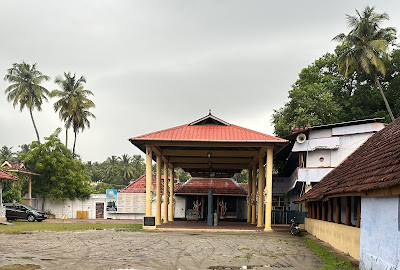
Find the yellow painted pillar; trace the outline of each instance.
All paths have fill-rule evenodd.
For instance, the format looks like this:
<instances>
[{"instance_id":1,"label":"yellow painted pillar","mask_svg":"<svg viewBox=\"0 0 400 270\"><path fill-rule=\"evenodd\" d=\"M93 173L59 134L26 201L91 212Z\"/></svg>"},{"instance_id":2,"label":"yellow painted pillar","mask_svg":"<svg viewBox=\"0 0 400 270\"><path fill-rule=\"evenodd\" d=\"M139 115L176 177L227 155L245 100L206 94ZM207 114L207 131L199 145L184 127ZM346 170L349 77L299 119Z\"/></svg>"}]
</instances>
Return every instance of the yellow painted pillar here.
<instances>
[{"instance_id":1,"label":"yellow painted pillar","mask_svg":"<svg viewBox=\"0 0 400 270\"><path fill-rule=\"evenodd\" d=\"M251 193L253 203L251 207L251 224L256 224L256 201L257 189L256 185L257 167L255 163L253 165L252 173L252 191L251 189L252 195Z\"/></svg>"},{"instance_id":2,"label":"yellow painted pillar","mask_svg":"<svg viewBox=\"0 0 400 270\"><path fill-rule=\"evenodd\" d=\"M247 201L248 205L247 206L247 222L250 223L251 221L251 212L252 208L251 205L252 183L252 169L248 169L248 186Z\"/></svg>"},{"instance_id":3,"label":"yellow painted pillar","mask_svg":"<svg viewBox=\"0 0 400 270\"><path fill-rule=\"evenodd\" d=\"M151 192L152 180L152 146L150 146L146 145L146 216L151 216L152 214L152 201L151 203L152 196Z\"/></svg>"},{"instance_id":4,"label":"yellow painted pillar","mask_svg":"<svg viewBox=\"0 0 400 270\"><path fill-rule=\"evenodd\" d=\"M161 161L162 163L160 155L157 155L156 160L156 225L160 225L162 224L161 219Z\"/></svg>"},{"instance_id":5,"label":"yellow painted pillar","mask_svg":"<svg viewBox=\"0 0 400 270\"><path fill-rule=\"evenodd\" d=\"M173 166L170 170L170 195L169 212L170 216L169 220L172 221L174 221L174 187L174 170Z\"/></svg>"},{"instance_id":6,"label":"yellow painted pillar","mask_svg":"<svg viewBox=\"0 0 400 270\"><path fill-rule=\"evenodd\" d=\"M163 199L164 207L164 223L168 223L168 182L169 184L168 177L168 165L165 161L164 164L164 201Z\"/></svg>"},{"instance_id":7,"label":"yellow painted pillar","mask_svg":"<svg viewBox=\"0 0 400 270\"><path fill-rule=\"evenodd\" d=\"M264 153L261 153L259 157L259 168L258 187L258 212L257 227L263 227L264 223L264 194L263 196L264 188L265 173L264 170Z\"/></svg>"},{"instance_id":8,"label":"yellow painted pillar","mask_svg":"<svg viewBox=\"0 0 400 270\"><path fill-rule=\"evenodd\" d=\"M273 159L273 148L271 147L267 149L266 180L266 200L265 221L265 226L264 231L272 231L271 223L272 215L272 186L273 182L272 179Z\"/></svg>"}]
</instances>

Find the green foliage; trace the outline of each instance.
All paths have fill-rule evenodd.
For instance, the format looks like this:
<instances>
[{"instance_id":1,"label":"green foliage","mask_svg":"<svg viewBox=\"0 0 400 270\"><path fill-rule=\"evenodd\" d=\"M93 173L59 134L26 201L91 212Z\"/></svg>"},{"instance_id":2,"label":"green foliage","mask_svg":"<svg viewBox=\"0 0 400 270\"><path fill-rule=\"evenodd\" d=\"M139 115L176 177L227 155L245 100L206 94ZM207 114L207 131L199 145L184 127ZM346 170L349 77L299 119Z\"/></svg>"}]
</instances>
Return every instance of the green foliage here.
<instances>
[{"instance_id":1,"label":"green foliage","mask_svg":"<svg viewBox=\"0 0 400 270\"><path fill-rule=\"evenodd\" d=\"M308 238L305 239L306 243L311 250L321 258L324 263L324 264L321 268L321 269L326 270L343 270L348 269L352 270L354 269L348 261L342 260L332 254L332 253L325 249L320 246L310 239Z\"/></svg>"},{"instance_id":2,"label":"green foliage","mask_svg":"<svg viewBox=\"0 0 400 270\"><path fill-rule=\"evenodd\" d=\"M140 230L143 226L140 224L105 224L83 223L64 223L36 222L32 223L24 222L13 222L14 226L0 226L0 233L13 234L23 233L29 231L54 231L58 232L65 231L74 231L93 230L114 229L118 229L121 231L127 231L134 232Z\"/></svg>"},{"instance_id":3,"label":"green foliage","mask_svg":"<svg viewBox=\"0 0 400 270\"><path fill-rule=\"evenodd\" d=\"M182 182L186 182L190 177L183 169L179 168L175 168L175 177L179 179L181 183Z\"/></svg>"},{"instance_id":4,"label":"green foliage","mask_svg":"<svg viewBox=\"0 0 400 270\"><path fill-rule=\"evenodd\" d=\"M105 183L99 182L101 183L99 183L93 187L92 192L94 194L106 194L106 189L113 189L114 187L113 185Z\"/></svg>"},{"instance_id":5,"label":"green foliage","mask_svg":"<svg viewBox=\"0 0 400 270\"><path fill-rule=\"evenodd\" d=\"M5 203L10 203L15 201L17 202L21 202L21 198L19 195L19 184L17 181L9 180L4 180L2 181L2 185L3 191L2 189L3 201ZM13 174L15 176L16 174L14 173L10 173Z\"/></svg>"},{"instance_id":6,"label":"green foliage","mask_svg":"<svg viewBox=\"0 0 400 270\"><path fill-rule=\"evenodd\" d=\"M34 141L31 145L31 150L23 156L26 166L41 175L32 177L32 192L38 197L48 198L55 201L61 201L67 199L84 199L89 197L91 192L90 179L85 172L85 166L81 161L74 158L71 152L60 140L57 136L62 129L57 129L55 133L45 139L45 144L40 144Z\"/></svg>"},{"instance_id":7,"label":"green foliage","mask_svg":"<svg viewBox=\"0 0 400 270\"><path fill-rule=\"evenodd\" d=\"M234 180L239 183L248 183L248 179L249 175L248 174L248 170L245 170L245 169L240 172L242 173L236 173L233 177Z\"/></svg>"},{"instance_id":8,"label":"green foliage","mask_svg":"<svg viewBox=\"0 0 400 270\"><path fill-rule=\"evenodd\" d=\"M43 100L47 101L47 97L50 93L47 89L40 85L42 82L50 79L47 75L43 75L40 71L36 69L36 63L32 65L23 62L20 64L15 62L12 67L7 70L7 74L5 75L4 80L12 84L5 90L8 102L12 102L14 109L18 104L21 112L25 107L29 110L31 118L37 137L39 143L40 139L32 113L34 109L41 111Z\"/></svg>"},{"instance_id":9,"label":"green foliage","mask_svg":"<svg viewBox=\"0 0 400 270\"><path fill-rule=\"evenodd\" d=\"M60 88L60 90L54 90L51 92L51 96L60 98L54 103L54 110L59 112L59 118L65 122L66 132L66 144L67 146L68 129L72 126L75 135L73 149L73 155L75 156L76 135L79 131L83 131L86 127L90 128L90 124L89 117L96 117L88 110L95 107L95 104L87 97L94 94L90 90L84 89L84 83L86 83L86 79L82 75L78 80L75 74L67 73L64 72L64 77L58 76L56 77L55 82Z\"/></svg>"},{"instance_id":10,"label":"green foliage","mask_svg":"<svg viewBox=\"0 0 400 270\"><path fill-rule=\"evenodd\" d=\"M16 154L12 151L12 147L11 147L4 146L0 148L0 162L2 162L7 159L12 160L14 160L14 158Z\"/></svg>"},{"instance_id":11,"label":"green foliage","mask_svg":"<svg viewBox=\"0 0 400 270\"><path fill-rule=\"evenodd\" d=\"M130 156L127 154L123 154L122 157L112 156L105 161L101 163L88 161L86 164L86 171L87 175L91 178L93 182L101 182L111 184L115 188L119 188L128 185L131 181L135 180L145 173L145 168L144 159L140 155L136 155Z\"/></svg>"}]
</instances>

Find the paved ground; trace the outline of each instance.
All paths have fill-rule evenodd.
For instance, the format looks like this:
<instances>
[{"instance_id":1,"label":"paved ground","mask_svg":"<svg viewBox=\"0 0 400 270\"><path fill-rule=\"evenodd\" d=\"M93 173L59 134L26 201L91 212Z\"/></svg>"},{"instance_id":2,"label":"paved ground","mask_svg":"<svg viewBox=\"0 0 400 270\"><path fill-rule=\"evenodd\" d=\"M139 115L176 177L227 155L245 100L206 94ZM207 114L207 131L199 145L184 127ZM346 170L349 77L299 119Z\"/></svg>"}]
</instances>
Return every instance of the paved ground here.
<instances>
[{"instance_id":1,"label":"paved ground","mask_svg":"<svg viewBox=\"0 0 400 270\"><path fill-rule=\"evenodd\" d=\"M256 232L227 233L215 232L185 232L171 231L167 232L155 231L146 231L132 232L109 230L99 231L67 232L37 232L16 235L0 234L0 266L15 264L29 264L39 266L44 269L202 269L318 269L321 264L317 256L308 249L302 239L293 237L288 232L276 232L272 233Z\"/></svg>"}]
</instances>

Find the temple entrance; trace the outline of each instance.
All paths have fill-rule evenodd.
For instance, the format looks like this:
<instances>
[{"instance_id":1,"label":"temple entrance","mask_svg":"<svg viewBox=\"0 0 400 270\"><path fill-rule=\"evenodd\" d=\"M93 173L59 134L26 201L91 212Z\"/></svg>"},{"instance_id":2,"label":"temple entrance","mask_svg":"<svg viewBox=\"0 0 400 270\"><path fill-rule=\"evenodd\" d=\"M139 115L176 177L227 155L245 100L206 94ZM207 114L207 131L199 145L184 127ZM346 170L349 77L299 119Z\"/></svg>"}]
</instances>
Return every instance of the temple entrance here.
<instances>
[{"instance_id":1,"label":"temple entrance","mask_svg":"<svg viewBox=\"0 0 400 270\"><path fill-rule=\"evenodd\" d=\"M178 209L188 215L198 215L198 219L207 220L207 225L214 225L210 221L210 214L217 213L221 220L246 220L247 224L268 231L272 231L271 223L272 203L272 177L273 155L274 149L287 142L286 140L234 125L215 117L211 113L191 123L134 137L129 141L146 154L146 216L154 217L156 227L175 219L174 200L175 196L193 196L186 201L186 206ZM192 177L189 181L179 186L176 191L173 184L169 184L169 205L164 205L164 217L162 217L161 206L162 199L161 184L162 166L165 181L174 181L174 168L181 168ZM235 174L243 171L248 170L248 182L245 188L232 181ZM152 161L156 161L156 168L155 213L152 212ZM208 190L213 193L212 209L205 211L208 203ZM197 206L193 210L193 204L197 199L202 200L202 206ZM168 189L164 187L164 194L168 193ZM195 185L196 180L200 185Z\"/></svg>"}]
</instances>

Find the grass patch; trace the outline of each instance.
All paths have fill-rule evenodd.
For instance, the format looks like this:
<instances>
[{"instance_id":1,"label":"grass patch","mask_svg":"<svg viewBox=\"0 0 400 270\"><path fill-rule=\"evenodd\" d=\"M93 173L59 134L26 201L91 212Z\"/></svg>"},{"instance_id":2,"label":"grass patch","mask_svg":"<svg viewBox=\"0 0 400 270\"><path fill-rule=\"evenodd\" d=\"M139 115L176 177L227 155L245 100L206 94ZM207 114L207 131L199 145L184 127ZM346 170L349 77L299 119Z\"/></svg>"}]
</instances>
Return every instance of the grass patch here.
<instances>
[{"instance_id":1,"label":"grass patch","mask_svg":"<svg viewBox=\"0 0 400 270\"><path fill-rule=\"evenodd\" d=\"M310 239L309 238L305 238L306 244L310 247L312 251L320 257L324 263L324 265L319 269L324 270L334 270L338 269L343 270L349 269L351 270L355 269L351 264L350 262L343 260L340 259L327 250L323 248Z\"/></svg>"},{"instance_id":2,"label":"grass patch","mask_svg":"<svg viewBox=\"0 0 400 270\"><path fill-rule=\"evenodd\" d=\"M250 250L250 248L246 247L241 247L243 248L239 248L238 251L246 250Z\"/></svg>"},{"instance_id":3,"label":"grass patch","mask_svg":"<svg viewBox=\"0 0 400 270\"><path fill-rule=\"evenodd\" d=\"M261 256L265 256L271 258L277 258L277 256L275 255L270 254L266 253L261 253Z\"/></svg>"},{"instance_id":4,"label":"grass patch","mask_svg":"<svg viewBox=\"0 0 400 270\"><path fill-rule=\"evenodd\" d=\"M58 232L65 231L74 231L93 230L114 229L134 232L142 229L142 224L102 224L80 223L55 223L35 222L31 223L27 222L13 222L14 225L0 225L0 233L13 234L22 234L27 232L36 231L54 231Z\"/></svg>"}]
</instances>

